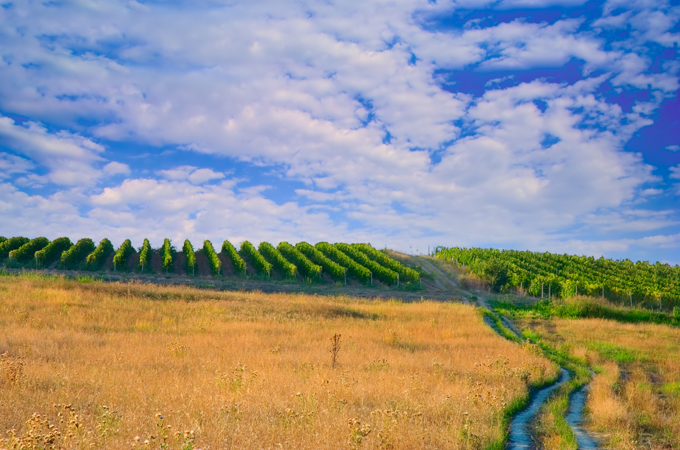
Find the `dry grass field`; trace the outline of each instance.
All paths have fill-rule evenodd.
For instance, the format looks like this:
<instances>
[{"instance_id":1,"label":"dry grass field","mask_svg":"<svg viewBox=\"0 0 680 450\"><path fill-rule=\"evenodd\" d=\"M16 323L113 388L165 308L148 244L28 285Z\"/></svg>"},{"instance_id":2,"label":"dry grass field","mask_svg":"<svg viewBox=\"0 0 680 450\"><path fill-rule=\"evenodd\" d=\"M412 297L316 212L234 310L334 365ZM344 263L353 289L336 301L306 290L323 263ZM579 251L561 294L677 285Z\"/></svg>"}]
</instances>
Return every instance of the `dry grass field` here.
<instances>
[{"instance_id":1,"label":"dry grass field","mask_svg":"<svg viewBox=\"0 0 680 450\"><path fill-rule=\"evenodd\" d=\"M108 448L297 449L484 448L502 438L503 411L508 403L527 394L527 385L556 376L556 368L541 357L492 333L474 307L453 303L374 301L342 297L209 291L192 288L76 281L36 276L4 276L0 278L0 402L0 448ZM336 364L332 364L332 336L340 335Z\"/></svg>"},{"instance_id":2,"label":"dry grass field","mask_svg":"<svg viewBox=\"0 0 680 450\"><path fill-rule=\"evenodd\" d=\"M562 348L583 359L596 369L597 374L594 378L586 407L589 421L588 428L602 439L603 448L620 449L680 449L680 329L657 324L624 324L602 319L581 319L577 320L555 319L550 321L538 320L528 320L523 323L538 333L555 348Z\"/></svg>"}]
</instances>

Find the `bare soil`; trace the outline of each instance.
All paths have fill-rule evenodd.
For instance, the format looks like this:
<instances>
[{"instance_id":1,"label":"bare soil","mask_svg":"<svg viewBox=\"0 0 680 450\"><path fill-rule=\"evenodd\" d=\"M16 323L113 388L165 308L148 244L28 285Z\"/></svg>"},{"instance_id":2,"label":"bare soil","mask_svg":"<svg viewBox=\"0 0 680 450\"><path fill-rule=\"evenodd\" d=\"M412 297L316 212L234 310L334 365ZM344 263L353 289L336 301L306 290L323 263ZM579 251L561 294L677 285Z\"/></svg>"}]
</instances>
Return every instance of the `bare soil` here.
<instances>
[{"instance_id":1,"label":"bare soil","mask_svg":"<svg viewBox=\"0 0 680 450\"><path fill-rule=\"evenodd\" d=\"M156 251L152 251L154 252L151 252L150 265L153 272L157 274L161 274L162 270L162 259L160 253Z\"/></svg>"},{"instance_id":2,"label":"bare soil","mask_svg":"<svg viewBox=\"0 0 680 450\"><path fill-rule=\"evenodd\" d=\"M196 271L197 276L202 277L212 277L212 271L209 264L208 259L206 255L203 250L199 250L196 254L197 268L197 273Z\"/></svg>"}]
</instances>

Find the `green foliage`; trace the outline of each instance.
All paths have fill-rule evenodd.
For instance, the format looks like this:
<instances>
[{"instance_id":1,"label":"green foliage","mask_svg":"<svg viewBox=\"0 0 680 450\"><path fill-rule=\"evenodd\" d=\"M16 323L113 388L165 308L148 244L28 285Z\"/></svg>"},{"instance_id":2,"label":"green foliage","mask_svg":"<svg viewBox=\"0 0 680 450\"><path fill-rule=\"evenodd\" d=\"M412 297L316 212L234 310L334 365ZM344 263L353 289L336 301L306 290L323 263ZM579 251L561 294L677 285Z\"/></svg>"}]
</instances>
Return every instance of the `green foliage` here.
<instances>
[{"instance_id":1,"label":"green foliage","mask_svg":"<svg viewBox=\"0 0 680 450\"><path fill-rule=\"evenodd\" d=\"M114 252L114 248L111 242L107 238L103 238L100 242L95 250L91 254L87 256L86 261L86 268L89 270L95 270L101 267L106 259L110 254Z\"/></svg>"},{"instance_id":2,"label":"green foliage","mask_svg":"<svg viewBox=\"0 0 680 450\"><path fill-rule=\"evenodd\" d=\"M543 319L558 318L574 319L585 318L599 318L613 320L624 323L652 323L672 325L680 325L680 317L676 318L672 315L657 311L619 307L585 299L567 303L560 301L553 301L545 299L532 306L519 306L506 302L492 302L495 309L502 313L518 318L539 318Z\"/></svg>"},{"instance_id":3,"label":"green foliage","mask_svg":"<svg viewBox=\"0 0 680 450\"><path fill-rule=\"evenodd\" d=\"M216 276L221 274L221 261L218 256L212 244L209 240L205 240L203 246L203 251L207 258L212 274Z\"/></svg>"},{"instance_id":4,"label":"green foliage","mask_svg":"<svg viewBox=\"0 0 680 450\"><path fill-rule=\"evenodd\" d=\"M175 248L172 245L170 239L166 238L165 237L163 245L160 250L162 265L162 270L167 273L173 269L173 253L175 252Z\"/></svg>"},{"instance_id":5,"label":"green foliage","mask_svg":"<svg viewBox=\"0 0 680 450\"><path fill-rule=\"evenodd\" d=\"M222 251L231 261L237 273L246 273L246 265L243 259L238 253L235 247L227 240L224 240L222 247Z\"/></svg>"},{"instance_id":6,"label":"green foliage","mask_svg":"<svg viewBox=\"0 0 680 450\"><path fill-rule=\"evenodd\" d=\"M305 242L301 242L295 245L297 250L303 254L313 262L323 268L323 270L330 274L333 279L337 281L341 281L344 280L345 274L345 268L326 257L323 253L313 246Z\"/></svg>"},{"instance_id":7,"label":"green foliage","mask_svg":"<svg viewBox=\"0 0 680 450\"><path fill-rule=\"evenodd\" d=\"M27 237L12 237L0 243L0 260L4 260L4 259L8 258L10 252L21 247L30 241Z\"/></svg>"},{"instance_id":8,"label":"green foliage","mask_svg":"<svg viewBox=\"0 0 680 450\"><path fill-rule=\"evenodd\" d=\"M142 272L148 271L151 269L150 265L151 251L152 251L150 243L148 239L144 239L143 245L140 249L139 254L139 259L136 268L137 271Z\"/></svg>"},{"instance_id":9,"label":"green foliage","mask_svg":"<svg viewBox=\"0 0 680 450\"><path fill-rule=\"evenodd\" d=\"M302 253L298 249L287 242L281 242L277 247L280 253L287 259L295 264L302 274L304 276L311 278L315 278L320 276L322 270L322 266L315 264L311 261Z\"/></svg>"},{"instance_id":10,"label":"green foliage","mask_svg":"<svg viewBox=\"0 0 680 450\"><path fill-rule=\"evenodd\" d=\"M39 266L46 266L60 258L61 254L72 246L71 240L67 237L61 237L52 241L45 247L41 250L35 253L35 257Z\"/></svg>"},{"instance_id":11,"label":"green foliage","mask_svg":"<svg viewBox=\"0 0 680 450\"><path fill-rule=\"evenodd\" d=\"M355 261L336 247L326 242L320 242L314 246L327 257L341 266L347 269L350 275L355 277L362 282L366 283L371 280L371 272L365 267Z\"/></svg>"},{"instance_id":12,"label":"green foliage","mask_svg":"<svg viewBox=\"0 0 680 450\"><path fill-rule=\"evenodd\" d=\"M90 254L95 250L94 242L90 238L80 239L76 244L61 253L61 263L64 268L71 269L77 268L80 263Z\"/></svg>"},{"instance_id":13,"label":"green foliage","mask_svg":"<svg viewBox=\"0 0 680 450\"><path fill-rule=\"evenodd\" d=\"M592 349L598 352L602 358L621 363L628 363L643 359L643 357L637 351L612 344L599 342L588 344L588 348Z\"/></svg>"},{"instance_id":14,"label":"green foliage","mask_svg":"<svg viewBox=\"0 0 680 450\"><path fill-rule=\"evenodd\" d=\"M188 239L184 241L183 250L185 257L186 268L187 274L195 275L196 265L197 267L196 260L196 256L192 245Z\"/></svg>"},{"instance_id":15,"label":"green foliage","mask_svg":"<svg viewBox=\"0 0 680 450\"><path fill-rule=\"evenodd\" d=\"M113 260L114 266L116 271L124 270L128 270L127 261L131 254L135 253L135 249L133 248L130 240L126 239L115 253Z\"/></svg>"},{"instance_id":16,"label":"green foliage","mask_svg":"<svg viewBox=\"0 0 680 450\"><path fill-rule=\"evenodd\" d=\"M6 241L7 241L7 238L4 236L0 236L0 244L1 244Z\"/></svg>"},{"instance_id":17,"label":"green foliage","mask_svg":"<svg viewBox=\"0 0 680 450\"><path fill-rule=\"evenodd\" d=\"M261 242L258 248L259 252L275 267L283 273L287 277L293 277L297 275L297 267L291 263L272 245L266 242Z\"/></svg>"},{"instance_id":18,"label":"green foliage","mask_svg":"<svg viewBox=\"0 0 680 450\"><path fill-rule=\"evenodd\" d=\"M252 260L256 270L261 274L270 276L272 266L249 241L246 240L241 244L240 253L247 256Z\"/></svg>"},{"instance_id":19,"label":"green foliage","mask_svg":"<svg viewBox=\"0 0 680 450\"><path fill-rule=\"evenodd\" d=\"M9 251L9 259L22 263L30 260L34 258L36 252L46 247L50 242L47 238L43 237L39 237L31 240L15 250Z\"/></svg>"},{"instance_id":20,"label":"green foliage","mask_svg":"<svg viewBox=\"0 0 680 450\"><path fill-rule=\"evenodd\" d=\"M617 303L641 305L649 307L663 307L667 309L680 305L680 266L672 266L658 262L654 264L644 261L616 260L563 254L539 253L524 251L455 247L451 248L437 247L434 253L438 258L468 267L471 272L483 279L490 280L498 289L521 288L536 296L541 295L541 285L545 296L549 292L552 297L567 298L579 295L602 297Z\"/></svg>"},{"instance_id":21,"label":"green foliage","mask_svg":"<svg viewBox=\"0 0 680 450\"><path fill-rule=\"evenodd\" d=\"M372 260L364 253L360 250L348 244L340 243L334 244L337 248L363 266L370 270L377 279L387 284L395 284L399 281L398 274L392 270L384 267Z\"/></svg>"},{"instance_id":22,"label":"green foliage","mask_svg":"<svg viewBox=\"0 0 680 450\"><path fill-rule=\"evenodd\" d=\"M420 281L420 273L417 271L405 266L382 252L377 250L368 244L353 244L352 246L363 252L370 258L382 266L387 268L399 274L399 280L404 283L411 282L415 283Z\"/></svg>"}]
</instances>

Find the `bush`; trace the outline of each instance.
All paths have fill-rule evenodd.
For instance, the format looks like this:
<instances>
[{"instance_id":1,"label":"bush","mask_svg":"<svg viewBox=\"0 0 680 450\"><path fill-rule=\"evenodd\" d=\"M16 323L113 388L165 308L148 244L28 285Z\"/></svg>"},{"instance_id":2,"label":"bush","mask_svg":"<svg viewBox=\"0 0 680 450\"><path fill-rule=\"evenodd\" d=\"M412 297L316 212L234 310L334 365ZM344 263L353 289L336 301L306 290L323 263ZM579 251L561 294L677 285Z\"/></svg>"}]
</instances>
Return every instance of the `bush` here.
<instances>
[{"instance_id":1,"label":"bush","mask_svg":"<svg viewBox=\"0 0 680 450\"><path fill-rule=\"evenodd\" d=\"M311 262L308 258L292 245L287 242L282 242L276 247L284 257L293 262L295 266L299 269L303 276L311 278L319 277L322 271L322 267Z\"/></svg>"},{"instance_id":2,"label":"bush","mask_svg":"<svg viewBox=\"0 0 680 450\"><path fill-rule=\"evenodd\" d=\"M291 263L272 245L266 242L262 242L258 249L261 254L274 266L282 272L286 277L293 277L297 275L297 267Z\"/></svg>"},{"instance_id":3,"label":"bush","mask_svg":"<svg viewBox=\"0 0 680 450\"><path fill-rule=\"evenodd\" d=\"M245 262L242 257L238 253L235 248L228 240L224 240L222 247L222 251L231 261L234 266L236 272L245 274L246 270L246 266Z\"/></svg>"},{"instance_id":4,"label":"bush","mask_svg":"<svg viewBox=\"0 0 680 450\"><path fill-rule=\"evenodd\" d=\"M111 242L107 238L103 238L100 242L96 249L86 258L86 270L95 270L101 267L109 255L114 252L114 248Z\"/></svg>"},{"instance_id":5,"label":"bush","mask_svg":"<svg viewBox=\"0 0 680 450\"><path fill-rule=\"evenodd\" d=\"M150 270L151 247L150 243L148 239L144 239L143 245L140 249L139 254L139 259L136 268L138 271L143 272Z\"/></svg>"},{"instance_id":6,"label":"bush","mask_svg":"<svg viewBox=\"0 0 680 450\"><path fill-rule=\"evenodd\" d=\"M253 262L255 267L261 274L269 276L271 275L271 269L272 265L266 260L250 242L246 240L241 244L241 248L240 250L241 254L248 256Z\"/></svg>"},{"instance_id":7,"label":"bush","mask_svg":"<svg viewBox=\"0 0 680 450\"><path fill-rule=\"evenodd\" d=\"M50 242L47 238L43 237L39 237L29 241L20 247L15 250L9 251L9 258L14 261L22 263L29 261L34 258L36 252L46 247Z\"/></svg>"},{"instance_id":8,"label":"bush","mask_svg":"<svg viewBox=\"0 0 680 450\"><path fill-rule=\"evenodd\" d=\"M127 270L127 260L131 254L135 253L135 249L133 248L130 240L126 239L121 245L114 255L113 262L114 266L114 270Z\"/></svg>"},{"instance_id":9,"label":"bush","mask_svg":"<svg viewBox=\"0 0 680 450\"><path fill-rule=\"evenodd\" d=\"M186 269L188 275L190 272L193 277L195 275L196 263L196 256L192 245L188 239L184 241L183 250L185 257Z\"/></svg>"},{"instance_id":10,"label":"bush","mask_svg":"<svg viewBox=\"0 0 680 450\"><path fill-rule=\"evenodd\" d=\"M69 249L72 245L71 240L67 237L61 237L52 241L44 248L36 253L35 255L38 265L47 265L60 258L63 252Z\"/></svg>"},{"instance_id":11,"label":"bush","mask_svg":"<svg viewBox=\"0 0 680 450\"><path fill-rule=\"evenodd\" d=\"M212 274L216 276L221 274L221 262L212 244L209 240L205 240L203 246L203 251L207 258Z\"/></svg>"},{"instance_id":12,"label":"bush","mask_svg":"<svg viewBox=\"0 0 680 450\"><path fill-rule=\"evenodd\" d=\"M85 238L80 240L74 245L67 250L63 251L61 255L61 263L64 268L69 269L77 268L80 262L95 250L94 242L90 238Z\"/></svg>"}]
</instances>

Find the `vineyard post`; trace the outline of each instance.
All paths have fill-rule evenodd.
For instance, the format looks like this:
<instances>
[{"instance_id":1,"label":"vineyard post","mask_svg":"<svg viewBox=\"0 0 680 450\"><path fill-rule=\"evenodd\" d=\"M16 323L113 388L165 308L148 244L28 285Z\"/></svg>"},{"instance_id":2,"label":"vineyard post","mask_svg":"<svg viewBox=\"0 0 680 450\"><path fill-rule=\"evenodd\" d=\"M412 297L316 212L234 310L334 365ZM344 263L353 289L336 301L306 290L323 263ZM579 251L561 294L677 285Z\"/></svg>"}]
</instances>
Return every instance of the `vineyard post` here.
<instances>
[{"instance_id":1,"label":"vineyard post","mask_svg":"<svg viewBox=\"0 0 680 450\"><path fill-rule=\"evenodd\" d=\"M604 284L602 287L602 296L601 296L603 300L604 298Z\"/></svg>"},{"instance_id":2,"label":"vineyard post","mask_svg":"<svg viewBox=\"0 0 680 450\"><path fill-rule=\"evenodd\" d=\"M397 286L398 288L400 284L399 281L399 275L397 272Z\"/></svg>"},{"instance_id":3,"label":"vineyard post","mask_svg":"<svg viewBox=\"0 0 680 450\"><path fill-rule=\"evenodd\" d=\"M549 297L547 298L551 299L551 283L549 283Z\"/></svg>"},{"instance_id":4,"label":"vineyard post","mask_svg":"<svg viewBox=\"0 0 680 450\"><path fill-rule=\"evenodd\" d=\"M541 299L545 298L544 297L544 284L542 281L541 288Z\"/></svg>"},{"instance_id":5,"label":"vineyard post","mask_svg":"<svg viewBox=\"0 0 680 450\"><path fill-rule=\"evenodd\" d=\"M630 302L630 306L632 309L633 305L632 296L632 291L629 291Z\"/></svg>"}]
</instances>

